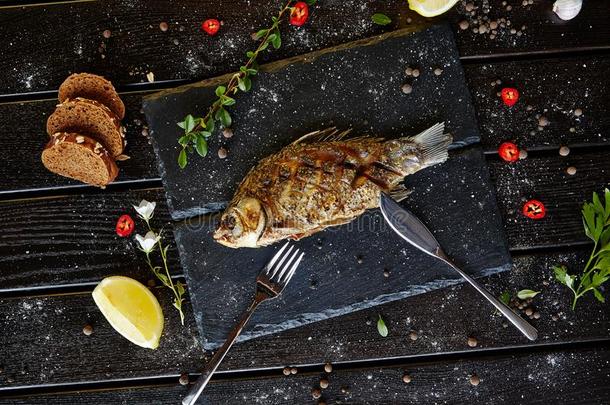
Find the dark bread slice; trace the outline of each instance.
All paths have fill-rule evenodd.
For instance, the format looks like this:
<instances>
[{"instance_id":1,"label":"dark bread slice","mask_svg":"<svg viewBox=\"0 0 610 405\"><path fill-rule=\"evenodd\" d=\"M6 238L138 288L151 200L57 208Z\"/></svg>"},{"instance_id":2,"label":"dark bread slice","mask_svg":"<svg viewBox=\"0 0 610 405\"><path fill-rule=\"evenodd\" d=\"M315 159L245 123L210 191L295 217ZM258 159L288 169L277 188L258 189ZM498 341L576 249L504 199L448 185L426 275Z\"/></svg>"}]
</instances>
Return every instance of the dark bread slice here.
<instances>
[{"instance_id":1,"label":"dark bread slice","mask_svg":"<svg viewBox=\"0 0 610 405\"><path fill-rule=\"evenodd\" d=\"M42 153L41 159L45 167L51 172L103 188L114 180L118 174L119 170L114 160L103 146L95 140L87 136L75 133L60 132L52 135Z\"/></svg>"},{"instance_id":2,"label":"dark bread slice","mask_svg":"<svg viewBox=\"0 0 610 405\"><path fill-rule=\"evenodd\" d=\"M109 109L102 104L96 101L82 98L77 98L73 100L68 100L58 105L55 111L47 120L47 133L50 135L59 132L74 132L89 136L100 142L110 153L114 158L123 152L125 144L123 129L117 116Z\"/></svg>"},{"instance_id":3,"label":"dark bread slice","mask_svg":"<svg viewBox=\"0 0 610 405\"><path fill-rule=\"evenodd\" d=\"M62 104L65 100L81 97L97 101L105 105L119 117L119 119L123 119L125 114L125 106L111 82L100 76L87 73L77 73L69 76L62 84L59 89L59 100Z\"/></svg>"}]
</instances>

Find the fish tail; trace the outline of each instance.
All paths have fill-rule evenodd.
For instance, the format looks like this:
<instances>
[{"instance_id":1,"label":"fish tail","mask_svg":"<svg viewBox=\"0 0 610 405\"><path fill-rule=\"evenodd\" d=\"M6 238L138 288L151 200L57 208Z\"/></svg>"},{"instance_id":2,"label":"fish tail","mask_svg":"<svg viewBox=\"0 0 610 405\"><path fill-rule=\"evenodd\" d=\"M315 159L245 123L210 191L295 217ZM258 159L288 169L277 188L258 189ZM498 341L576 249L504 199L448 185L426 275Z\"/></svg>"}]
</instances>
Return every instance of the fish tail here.
<instances>
[{"instance_id":1,"label":"fish tail","mask_svg":"<svg viewBox=\"0 0 610 405\"><path fill-rule=\"evenodd\" d=\"M444 123L436 123L436 124L410 139L414 143L418 144L423 155L423 160L426 167L439 163L445 162L448 157L448 147L453 141L452 135L444 132Z\"/></svg>"}]
</instances>

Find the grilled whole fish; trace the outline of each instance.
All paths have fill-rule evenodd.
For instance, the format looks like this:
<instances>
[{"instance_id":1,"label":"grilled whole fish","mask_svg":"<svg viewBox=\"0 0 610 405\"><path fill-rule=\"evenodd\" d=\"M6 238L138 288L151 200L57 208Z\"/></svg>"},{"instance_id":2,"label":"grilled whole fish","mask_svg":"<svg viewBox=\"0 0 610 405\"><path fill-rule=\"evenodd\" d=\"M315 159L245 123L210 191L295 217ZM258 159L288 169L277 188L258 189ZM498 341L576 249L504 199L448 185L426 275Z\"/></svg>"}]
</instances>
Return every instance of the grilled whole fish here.
<instances>
[{"instance_id":1,"label":"grilled whole fish","mask_svg":"<svg viewBox=\"0 0 610 405\"><path fill-rule=\"evenodd\" d=\"M368 209L378 207L381 190L389 192L397 199L404 199L409 193L401 183L405 176L446 160L448 156L447 149L452 140L451 135L443 133L445 124L439 123L416 136L390 140L368 137L344 138L349 131L339 132L333 128L307 134L275 154L263 159L245 177L221 218L219 226L214 235L216 241L232 248L265 246L287 238L297 240L329 227L348 223Z\"/></svg>"}]
</instances>

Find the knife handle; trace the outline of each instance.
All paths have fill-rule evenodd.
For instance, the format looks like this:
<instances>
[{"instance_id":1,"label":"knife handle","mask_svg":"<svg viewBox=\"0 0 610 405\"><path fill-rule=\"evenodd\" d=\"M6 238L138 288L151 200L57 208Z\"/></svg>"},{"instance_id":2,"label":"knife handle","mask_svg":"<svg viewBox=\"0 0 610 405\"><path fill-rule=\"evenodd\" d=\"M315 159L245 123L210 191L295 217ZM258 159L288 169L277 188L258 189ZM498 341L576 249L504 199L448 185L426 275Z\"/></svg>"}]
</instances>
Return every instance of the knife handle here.
<instances>
[{"instance_id":1,"label":"knife handle","mask_svg":"<svg viewBox=\"0 0 610 405\"><path fill-rule=\"evenodd\" d=\"M513 324L524 336L533 341L537 339L538 333L534 327L522 318L510 308L491 294L490 292L452 262L441 249L437 249L437 256L455 270L467 281Z\"/></svg>"}]
</instances>

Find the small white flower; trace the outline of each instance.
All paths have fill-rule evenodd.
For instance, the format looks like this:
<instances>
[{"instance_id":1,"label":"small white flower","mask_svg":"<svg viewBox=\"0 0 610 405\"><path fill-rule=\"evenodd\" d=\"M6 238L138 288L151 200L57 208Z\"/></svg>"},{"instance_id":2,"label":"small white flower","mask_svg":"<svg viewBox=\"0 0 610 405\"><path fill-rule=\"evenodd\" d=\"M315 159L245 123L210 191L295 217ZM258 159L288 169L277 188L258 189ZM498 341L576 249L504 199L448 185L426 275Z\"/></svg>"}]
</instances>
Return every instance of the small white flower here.
<instances>
[{"instance_id":1,"label":"small white flower","mask_svg":"<svg viewBox=\"0 0 610 405\"><path fill-rule=\"evenodd\" d=\"M134 208L142 219L146 221L150 220L152 217L156 206L156 202L149 202L146 200L142 200L138 206L133 205Z\"/></svg>"},{"instance_id":2,"label":"small white flower","mask_svg":"<svg viewBox=\"0 0 610 405\"><path fill-rule=\"evenodd\" d=\"M141 250L148 254L152 251L160 239L160 236L156 234L152 231L149 231L143 238L140 234L136 234L135 238L140 243Z\"/></svg>"}]
</instances>

